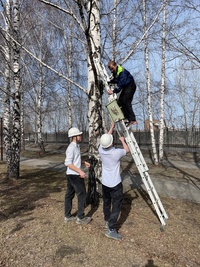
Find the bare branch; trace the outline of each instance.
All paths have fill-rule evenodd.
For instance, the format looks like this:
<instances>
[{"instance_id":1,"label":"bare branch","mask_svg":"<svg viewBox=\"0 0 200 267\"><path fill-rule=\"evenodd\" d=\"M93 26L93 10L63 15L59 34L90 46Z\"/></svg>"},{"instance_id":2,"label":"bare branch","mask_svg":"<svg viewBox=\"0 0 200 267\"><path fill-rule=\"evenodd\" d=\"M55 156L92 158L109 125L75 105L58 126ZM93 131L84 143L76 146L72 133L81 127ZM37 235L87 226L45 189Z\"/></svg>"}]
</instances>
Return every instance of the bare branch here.
<instances>
[{"instance_id":1,"label":"bare branch","mask_svg":"<svg viewBox=\"0 0 200 267\"><path fill-rule=\"evenodd\" d=\"M68 78L64 75L54 69L53 68L42 61L37 57L33 54L20 43L18 42L9 34L9 37L18 45L25 51L40 63L44 66L49 69L55 73L60 77L66 80L74 85L80 89L85 93L87 94L87 90L82 87L73 81ZM4 33L5 31L1 26L0 28Z\"/></svg>"},{"instance_id":2,"label":"bare branch","mask_svg":"<svg viewBox=\"0 0 200 267\"><path fill-rule=\"evenodd\" d=\"M153 26L157 20L160 14L163 9L163 4L160 9L154 19L150 26L149 26L141 38L137 44L133 44L132 47L133 47L132 49L121 63L122 64L124 64L131 56L134 52L135 50L141 43L145 37L146 35Z\"/></svg>"},{"instance_id":3,"label":"bare branch","mask_svg":"<svg viewBox=\"0 0 200 267\"><path fill-rule=\"evenodd\" d=\"M85 30L82 24L72 11L71 9L70 11L60 7L60 6L57 5L45 0L38 0L38 1L43 3L47 5L49 5L71 16L72 16L75 21L76 21L83 31L84 32Z\"/></svg>"},{"instance_id":4,"label":"bare branch","mask_svg":"<svg viewBox=\"0 0 200 267\"><path fill-rule=\"evenodd\" d=\"M198 62L199 64L200 62L200 58L199 60L198 56L195 55L186 45L171 32L170 33L178 42L185 50L179 49L177 47L177 50L186 55L190 57L192 56L192 58Z\"/></svg>"}]
</instances>

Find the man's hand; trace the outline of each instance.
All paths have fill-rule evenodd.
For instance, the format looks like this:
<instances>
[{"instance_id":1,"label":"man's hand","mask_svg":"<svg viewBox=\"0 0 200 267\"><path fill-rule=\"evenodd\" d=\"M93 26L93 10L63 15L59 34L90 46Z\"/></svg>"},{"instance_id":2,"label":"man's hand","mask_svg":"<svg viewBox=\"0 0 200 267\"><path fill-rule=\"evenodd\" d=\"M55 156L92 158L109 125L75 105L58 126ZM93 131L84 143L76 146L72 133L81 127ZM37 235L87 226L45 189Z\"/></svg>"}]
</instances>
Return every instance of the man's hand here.
<instances>
[{"instance_id":1,"label":"man's hand","mask_svg":"<svg viewBox=\"0 0 200 267\"><path fill-rule=\"evenodd\" d=\"M79 172L80 177L82 178L86 178L86 174L81 170Z\"/></svg>"},{"instance_id":2,"label":"man's hand","mask_svg":"<svg viewBox=\"0 0 200 267\"><path fill-rule=\"evenodd\" d=\"M125 140L123 136L122 136L120 137L119 138L119 139L122 143L126 141Z\"/></svg>"},{"instance_id":3,"label":"man's hand","mask_svg":"<svg viewBox=\"0 0 200 267\"><path fill-rule=\"evenodd\" d=\"M115 129L113 128L115 128L115 123L112 122L111 124L111 128Z\"/></svg>"},{"instance_id":4,"label":"man's hand","mask_svg":"<svg viewBox=\"0 0 200 267\"><path fill-rule=\"evenodd\" d=\"M119 139L121 142L123 146L123 147L126 151L127 154L129 151L130 151L128 146L125 141L125 139L122 135L120 138L119 136Z\"/></svg>"},{"instance_id":5,"label":"man's hand","mask_svg":"<svg viewBox=\"0 0 200 267\"><path fill-rule=\"evenodd\" d=\"M108 94L110 95L114 93L113 92L112 90L108 90Z\"/></svg>"},{"instance_id":6,"label":"man's hand","mask_svg":"<svg viewBox=\"0 0 200 267\"><path fill-rule=\"evenodd\" d=\"M91 167L90 166L90 163L85 161L84 163L87 168Z\"/></svg>"}]
</instances>

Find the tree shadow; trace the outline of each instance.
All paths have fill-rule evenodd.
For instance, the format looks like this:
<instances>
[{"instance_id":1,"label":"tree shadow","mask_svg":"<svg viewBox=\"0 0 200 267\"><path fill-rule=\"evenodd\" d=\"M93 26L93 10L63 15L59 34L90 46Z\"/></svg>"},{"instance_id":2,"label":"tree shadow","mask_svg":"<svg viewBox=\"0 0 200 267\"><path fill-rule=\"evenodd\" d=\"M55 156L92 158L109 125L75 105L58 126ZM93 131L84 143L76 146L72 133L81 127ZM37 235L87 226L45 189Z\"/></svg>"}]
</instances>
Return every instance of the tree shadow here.
<instances>
[{"instance_id":1,"label":"tree shadow","mask_svg":"<svg viewBox=\"0 0 200 267\"><path fill-rule=\"evenodd\" d=\"M158 265L155 265L153 260L151 258L149 261L148 259L147 265L146 263L144 267L158 267Z\"/></svg>"},{"instance_id":2,"label":"tree shadow","mask_svg":"<svg viewBox=\"0 0 200 267\"><path fill-rule=\"evenodd\" d=\"M0 192L1 202L0 221L2 221L19 216L23 216L24 213L30 212L42 204L35 203L40 199L43 199L49 196L50 193L54 193L62 191L62 185L65 179L65 173L63 176L59 173L46 170L37 170L29 169L31 170L21 172L22 174L20 178L16 180L14 179L8 179L6 183L3 184L3 179L0 180L1 188Z\"/></svg>"},{"instance_id":3,"label":"tree shadow","mask_svg":"<svg viewBox=\"0 0 200 267\"><path fill-rule=\"evenodd\" d=\"M125 182L125 180L128 179L128 185L131 189L131 192L134 192L136 196L131 199L131 203L132 201L132 200L139 197L139 194L149 207L158 220L160 220L159 219L156 212L154 208L151 200L148 193L147 192L144 188L145 188L141 177L139 173L133 173L130 171L132 163L131 161L123 170L121 174L123 182L124 184ZM125 222L125 220L123 221L122 219L120 220L124 222ZM138 193L138 194L136 193L137 191Z\"/></svg>"},{"instance_id":4,"label":"tree shadow","mask_svg":"<svg viewBox=\"0 0 200 267\"><path fill-rule=\"evenodd\" d=\"M198 168L200 168L200 153L194 152L193 154L193 158L195 163Z\"/></svg>"},{"instance_id":5,"label":"tree shadow","mask_svg":"<svg viewBox=\"0 0 200 267\"><path fill-rule=\"evenodd\" d=\"M170 159L166 153L164 154L168 165L169 166L177 170L182 174L183 178L187 183L188 181L192 183L196 188L200 190L200 178L189 173L185 170L184 170L181 168L177 166L173 163L173 160L170 160ZM194 161L195 163L198 168L200 167L198 166L200 166L198 162L199 158L199 155L197 153L193 153L194 157L193 155ZM184 157L183 160L184 161L185 161ZM165 168L164 164L163 165Z\"/></svg>"},{"instance_id":6,"label":"tree shadow","mask_svg":"<svg viewBox=\"0 0 200 267\"><path fill-rule=\"evenodd\" d=\"M90 204L91 209L89 211L86 216L92 217L94 213L98 210L99 206L98 204Z\"/></svg>"}]
</instances>

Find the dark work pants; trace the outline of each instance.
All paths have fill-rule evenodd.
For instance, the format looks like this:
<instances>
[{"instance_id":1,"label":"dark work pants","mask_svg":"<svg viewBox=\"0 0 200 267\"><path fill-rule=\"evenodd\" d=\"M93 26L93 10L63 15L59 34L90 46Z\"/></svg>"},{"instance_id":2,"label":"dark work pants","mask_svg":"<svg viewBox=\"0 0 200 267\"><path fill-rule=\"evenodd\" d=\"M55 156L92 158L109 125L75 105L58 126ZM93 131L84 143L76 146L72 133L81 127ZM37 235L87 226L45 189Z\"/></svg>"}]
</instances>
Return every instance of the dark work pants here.
<instances>
[{"instance_id":1,"label":"dark work pants","mask_svg":"<svg viewBox=\"0 0 200 267\"><path fill-rule=\"evenodd\" d=\"M129 120L129 122L131 121L135 121L136 119L135 115L132 108L132 102L134 94L136 90L136 86L135 83L131 83L131 84L126 87L127 88L122 89L122 91L117 102L119 106L120 106L125 117L125 118Z\"/></svg>"},{"instance_id":2,"label":"dark work pants","mask_svg":"<svg viewBox=\"0 0 200 267\"><path fill-rule=\"evenodd\" d=\"M120 213L123 199L123 187L122 183L119 183L118 185L112 188L102 185L103 201L103 207L104 217L105 221L108 221L109 227L109 229L113 229L116 228L117 221Z\"/></svg>"},{"instance_id":3,"label":"dark work pants","mask_svg":"<svg viewBox=\"0 0 200 267\"><path fill-rule=\"evenodd\" d=\"M84 217L84 213L86 198L86 191L85 182L83 178L79 178L81 177L78 175L67 175L67 188L65 196L65 217L70 217L71 215L72 205L72 201L76 193L78 201L78 206L77 217L81 219Z\"/></svg>"}]
</instances>

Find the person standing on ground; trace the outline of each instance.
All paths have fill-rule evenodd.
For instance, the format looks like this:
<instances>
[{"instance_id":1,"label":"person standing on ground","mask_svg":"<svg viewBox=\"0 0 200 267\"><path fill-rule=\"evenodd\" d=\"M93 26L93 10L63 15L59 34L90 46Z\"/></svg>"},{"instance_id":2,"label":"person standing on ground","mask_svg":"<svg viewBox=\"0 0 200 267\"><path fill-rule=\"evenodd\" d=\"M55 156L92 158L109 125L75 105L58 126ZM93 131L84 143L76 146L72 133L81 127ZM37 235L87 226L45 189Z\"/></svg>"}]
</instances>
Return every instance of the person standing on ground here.
<instances>
[{"instance_id":1,"label":"person standing on ground","mask_svg":"<svg viewBox=\"0 0 200 267\"><path fill-rule=\"evenodd\" d=\"M131 126L137 124L136 117L133 111L132 106L132 102L134 94L136 90L136 85L133 77L128 70L124 69L121 65L117 65L115 61L109 61L108 66L109 70L110 70L114 77L109 83L117 84L118 88L116 88L113 90L109 90L108 93L110 95L114 93L120 93L120 95L117 101L118 105L120 106L125 117L128 121L127 122L127 126Z\"/></svg>"},{"instance_id":2,"label":"person standing on ground","mask_svg":"<svg viewBox=\"0 0 200 267\"><path fill-rule=\"evenodd\" d=\"M86 173L81 170L81 162L80 143L82 139L82 132L80 132L78 128L72 127L74 128L69 129L68 133L68 137L73 139L72 140L68 147L66 151L66 158L64 163L67 168L66 172L67 180L67 188L65 196L65 217L64 222L76 221L77 224L87 224L91 221L91 217L85 217L84 212L86 201L86 190L84 178L86 178ZM76 193L78 201L78 205L77 218L71 215L72 205L72 201ZM85 161L84 163L87 168L91 167L89 163Z\"/></svg>"},{"instance_id":3,"label":"person standing on ground","mask_svg":"<svg viewBox=\"0 0 200 267\"><path fill-rule=\"evenodd\" d=\"M124 156L129 152L129 148L125 142L124 137L119 138L122 144L123 148L117 148L113 147L113 136L112 134L115 126L113 123L108 133L101 136L100 141L100 145L98 149L100 157L102 161L102 184L103 204L104 220L105 218L106 226L107 230L105 234L108 237L116 240L120 240L122 239L121 235L117 233L116 226L117 222L121 209L123 197L123 188L122 181L120 173L120 159Z\"/></svg>"}]
</instances>

